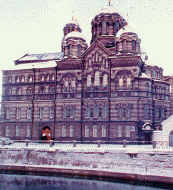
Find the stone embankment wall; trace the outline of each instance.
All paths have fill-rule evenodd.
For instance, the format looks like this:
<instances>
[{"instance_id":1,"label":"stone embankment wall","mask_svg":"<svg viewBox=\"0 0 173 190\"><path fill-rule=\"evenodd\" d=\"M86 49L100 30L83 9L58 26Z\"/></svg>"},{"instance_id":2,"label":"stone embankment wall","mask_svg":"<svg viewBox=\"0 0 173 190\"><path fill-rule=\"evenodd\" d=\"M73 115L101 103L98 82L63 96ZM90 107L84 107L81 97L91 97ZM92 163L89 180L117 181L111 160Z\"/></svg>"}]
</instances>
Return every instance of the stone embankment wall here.
<instances>
[{"instance_id":1,"label":"stone embankment wall","mask_svg":"<svg viewBox=\"0 0 173 190\"><path fill-rule=\"evenodd\" d=\"M83 175L91 175L113 177L124 178L134 180L139 180L160 182L173 183L173 151L157 151L159 150L151 151L142 151L136 152L124 150L74 150L76 149L67 150L55 149L51 148L39 150L40 149L24 148L0 148L0 170L20 170L35 171L50 172L65 173Z\"/></svg>"}]
</instances>

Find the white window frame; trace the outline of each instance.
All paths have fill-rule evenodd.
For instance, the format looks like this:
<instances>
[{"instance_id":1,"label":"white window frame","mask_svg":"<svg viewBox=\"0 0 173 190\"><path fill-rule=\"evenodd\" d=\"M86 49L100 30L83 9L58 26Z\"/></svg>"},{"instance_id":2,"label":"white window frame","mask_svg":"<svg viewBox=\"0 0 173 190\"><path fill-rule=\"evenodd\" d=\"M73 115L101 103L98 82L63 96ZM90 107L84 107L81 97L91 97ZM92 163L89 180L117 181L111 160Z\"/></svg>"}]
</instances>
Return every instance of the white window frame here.
<instances>
[{"instance_id":1,"label":"white window frame","mask_svg":"<svg viewBox=\"0 0 173 190\"><path fill-rule=\"evenodd\" d=\"M9 126L5 126L5 136L8 137L9 135Z\"/></svg>"},{"instance_id":2,"label":"white window frame","mask_svg":"<svg viewBox=\"0 0 173 190\"><path fill-rule=\"evenodd\" d=\"M118 128L118 137L122 137L123 135L123 129L121 125L119 125Z\"/></svg>"},{"instance_id":3,"label":"white window frame","mask_svg":"<svg viewBox=\"0 0 173 190\"><path fill-rule=\"evenodd\" d=\"M40 117L42 120L43 116L43 112L44 108L42 107L40 107Z\"/></svg>"},{"instance_id":4,"label":"white window frame","mask_svg":"<svg viewBox=\"0 0 173 190\"><path fill-rule=\"evenodd\" d=\"M17 107L16 112L16 119L20 119L21 117L21 108L19 107Z\"/></svg>"},{"instance_id":5,"label":"white window frame","mask_svg":"<svg viewBox=\"0 0 173 190\"><path fill-rule=\"evenodd\" d=\"M62 137L66 137L67 133L66 135L67 130L65 125L63 125L62 128Z\"/></svg>"},{"instance_id":6,"label":"white window frame","mask_svg":"<svg viewBox=\"0 0 173 190\"><path fill-rule=\"evenodd\" d=\"M17 124L16 129L16 137L19 137L20 135L20 128Z\"/></svg>"},{"instance_id":7,"label":"white window frame","mask_svg":"<svg viewBox=\"0 0 173 190\"><path fill-rule=\"evenodd\" d=\"M87 124L85 127L85 137L89 137L89 126Z\"/></svg>"},{"instance_id":8,"label":"white window frame","mask_svg":"<svg viewBox=\"0 0 173 190\"><path fill-rule=\"evenodd\" d=\"M72 137L74 137L74 126L71 125L70 128L70 132L69 136Z\"/></svg>"},{"instance_id":9,"label":"white window frame","mask_svg":"<svg viewBox=\"0 0 173 190\"><path fill-rule=\"evenodd\" d=\"M102 137L106 137L106 125L103 125L102 128Z\"/></svg>"},{"instance_id":10,"label":"white window frame","mask_svg":"<svg viewBox=\"0 0 173 190\"><path fill-rule=\"evenodd\" d=\"M26 135L26 137L30 137L31 135L31 126L27 126Z\"/></svg>"},{"instance_id":11,"label":"white window frame","mask_svg":"<svg viewBox=\"0 0 173 190\"><path fill-rule=\"evenodd\" d=\"M27 110L27 119L31 119L31 107L28 107Z\"/></svg>"},{"instance_id":12,"label":"white window frame","mask_svg":"<svg viewBox=\"0 0 173 190\"><path fill-rule=\"evenodd\" d=\"M98 135L98 129L97 125L94 125L93 128L93 137L97 137Z\"/></svg>"},{"instance_id":13,"label":"white window frame","mask_svg":"<svg viewBox=\"0 0 173 190\"><path fill-rule=\"evenodd\" d=\"M125 137L130 137L130 135L131 127L128 125L126 125L125 128Z\"/></svg>"}]
</instances>

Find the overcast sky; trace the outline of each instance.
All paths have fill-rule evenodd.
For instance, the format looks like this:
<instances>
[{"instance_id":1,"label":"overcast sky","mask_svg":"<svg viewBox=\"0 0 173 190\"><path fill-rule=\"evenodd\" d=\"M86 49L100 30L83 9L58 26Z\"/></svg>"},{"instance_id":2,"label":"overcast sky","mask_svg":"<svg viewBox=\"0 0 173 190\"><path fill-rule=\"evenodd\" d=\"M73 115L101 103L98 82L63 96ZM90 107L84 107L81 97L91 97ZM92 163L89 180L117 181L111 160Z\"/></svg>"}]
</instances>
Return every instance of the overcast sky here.
<instances>
[{"instance_id":1,"label":"overcast sky","mask_svg":"<svg viewBox=\"0 0 173 190\"><path fill-rule=\"evenodd\" d=\"M14 66L13 60L18 59L27 53L42 53L57 52L61 51L61 40L63 36L63 28L71 19L74 11L80 25L89 45L91 37L91 21L97 11L108 4L108 0L27 0L0 0L0 46L1 60L0 69L8 69ZM173 61L172 57L173 51L173 0L112 0L111 4L115 6L122 14L127 21L127 12L129 16L128 22L130 26L135 29L141 41L141 46L147 53L151 62L161 67L163 67L165 76L173 74Z\"/></svg>"}]
</instances>

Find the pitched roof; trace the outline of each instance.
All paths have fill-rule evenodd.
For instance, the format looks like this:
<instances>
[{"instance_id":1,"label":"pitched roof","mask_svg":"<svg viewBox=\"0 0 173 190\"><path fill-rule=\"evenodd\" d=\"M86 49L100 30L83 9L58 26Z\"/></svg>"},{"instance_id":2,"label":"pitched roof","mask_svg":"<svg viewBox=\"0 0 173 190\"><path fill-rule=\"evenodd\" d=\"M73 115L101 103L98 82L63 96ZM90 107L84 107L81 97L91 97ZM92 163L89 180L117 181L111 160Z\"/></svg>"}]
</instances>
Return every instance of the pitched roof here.
<instances>
[{"instance_id":1,"label":"pitched roof","mask_svg":"<svg viewBox=\"0 0 173 190\"><path fill-rule=\"evenodd\" d=\"M17 63L15 64L22 62L32 62L37 61L35 62L42 61L56 60L60 60L62 59L64 54L61 52L57 52L55 53L51 53L35 54L27 54L22 57L14 62Z\"/></svg>"}]
</instances>

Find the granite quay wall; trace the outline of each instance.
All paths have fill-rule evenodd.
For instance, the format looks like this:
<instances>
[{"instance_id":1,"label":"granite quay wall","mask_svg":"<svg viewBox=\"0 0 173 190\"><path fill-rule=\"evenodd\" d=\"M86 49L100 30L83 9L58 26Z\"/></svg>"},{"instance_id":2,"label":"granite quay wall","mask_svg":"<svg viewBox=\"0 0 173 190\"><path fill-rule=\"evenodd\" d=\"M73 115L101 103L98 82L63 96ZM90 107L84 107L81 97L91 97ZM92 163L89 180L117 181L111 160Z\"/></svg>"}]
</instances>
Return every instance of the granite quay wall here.
<instances>
[{"instance_id":1,"label":"granite quay wall","mask_svg":"<svg viewBox=\"0 0 173 190\"><path fill-rule=\"evenodd\" d=\"M125 149L122 147L117 148L117 149L104 146L99 147L97 146L94 147L89 145L81 148L77 147L71 147L67 146L63 148L58 148L55 146L50 147L48 143L47 145L38 148L32 147L26 147L6 146L0 147L0 170L8 170L35 171L37 172L62 173L76 175L82 175L87 176L92 175L110 177L133 180L138 180L158 182L171 183L173 184L173 150L143 149Z\"/></svg>"}]
</instances>

